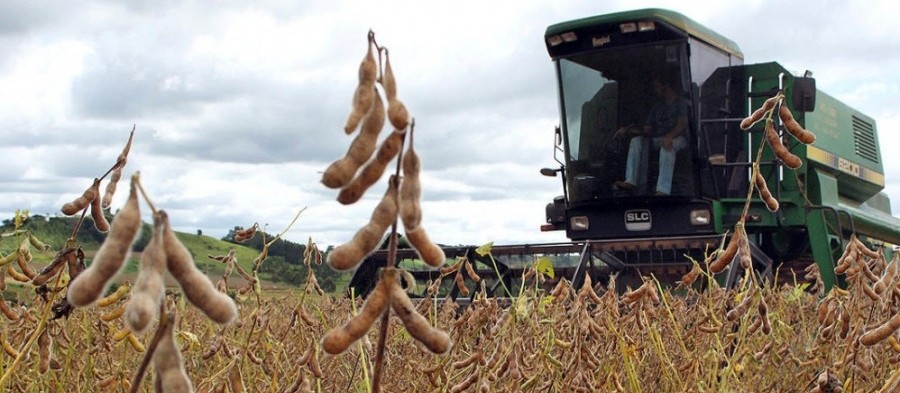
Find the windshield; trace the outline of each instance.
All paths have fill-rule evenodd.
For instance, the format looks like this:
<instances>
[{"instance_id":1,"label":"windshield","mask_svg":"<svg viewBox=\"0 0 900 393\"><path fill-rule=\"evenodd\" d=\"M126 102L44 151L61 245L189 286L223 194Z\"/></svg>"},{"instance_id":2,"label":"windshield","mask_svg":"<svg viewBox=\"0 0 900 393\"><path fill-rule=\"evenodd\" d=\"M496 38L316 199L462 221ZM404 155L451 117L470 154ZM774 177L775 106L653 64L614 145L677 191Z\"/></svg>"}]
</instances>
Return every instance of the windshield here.
<instances>
[{"instance_id":1,"label":"windshield","mask_svg":"<svg viewBox=\"0 0 900 393\"><path fill-rule=\"evenodd\" d=\"M623 196L646 195L693 195L693 179L690 160L691 154L689 115L691 109L688 85L685 42L679 41L609 49L559 60L560 90L563 108L568 191L570 200L576 202Z\"/></svg>"}]
</instances>

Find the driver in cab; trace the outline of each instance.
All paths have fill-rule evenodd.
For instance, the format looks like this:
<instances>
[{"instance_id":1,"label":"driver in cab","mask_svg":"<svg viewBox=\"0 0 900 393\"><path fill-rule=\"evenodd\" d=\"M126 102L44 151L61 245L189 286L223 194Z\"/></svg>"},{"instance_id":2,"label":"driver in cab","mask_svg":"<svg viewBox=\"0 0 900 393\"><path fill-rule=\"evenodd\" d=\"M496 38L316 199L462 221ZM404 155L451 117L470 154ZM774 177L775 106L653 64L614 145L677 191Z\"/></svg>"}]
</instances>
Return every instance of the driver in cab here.
<instances>
[{"instance_id":1,"label":"driver in cab","mask_svg":"<svg viewBox=\"0 0 900 393\"><path fill-rule=\"evenodd\" d=\"M619 138L627 134L632 136L630 141L626 165L625 179L615 182L615 189L626 191L634 191L638 183L640 161L645 149L659 150L659 170L654 196L670 196L675 161L677 152L687 147L687 141L684 134L688 124L688 106L686 101L678 92L673 81L657 76L653 81L655 95L659 98L650 111L643 125L639 126L633 124L620 128L613 134L613 138Z\"/></svg>"}]
</instances>

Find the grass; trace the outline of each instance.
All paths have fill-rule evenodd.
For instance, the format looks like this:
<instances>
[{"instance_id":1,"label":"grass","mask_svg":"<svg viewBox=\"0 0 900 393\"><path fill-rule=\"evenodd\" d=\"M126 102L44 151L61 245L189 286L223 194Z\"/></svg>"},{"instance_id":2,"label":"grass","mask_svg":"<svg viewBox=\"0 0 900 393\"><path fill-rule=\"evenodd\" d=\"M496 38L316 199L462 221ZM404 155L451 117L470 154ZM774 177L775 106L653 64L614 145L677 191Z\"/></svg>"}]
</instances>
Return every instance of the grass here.
<instances>
[{"instance_id":1,"label":"grass","mask_svg":"<svg viewBox=\"0 0 900 393\"><path fill-rule=\"evenodd\" d=\"M247 271L252 271L254 261L259 255L259 251L251 248L207 236L185 233L176 231L176 235L192 254L197 267L215 281L223 274L225 265L207 256L226 255L230 249L235 248L238 264ZM32 261L30 265L34 270L39 271L53 260L57 250L62 248L72 229L69 219L32 220L26 222L22 229L26 230L51 247L49 251L39 251L32 248ZM82 228L78 236L80 244L86 255L86 263L90 264L93 256L100 247L104 235L93 233ZM133 283L138 273L140 253L134 251L119 275L112 282L118 284L128 281ZM15 252L21 243L28 240L25 233L0 239L0 253L4 256ZM27 296L25 287L16 283L12 280L7 280L9 284L6 296L13 298ZM13 233L13 228L8 226L0 227L0 233ZM261 276L263 286L274 287L266 281L267 277ZM170 278L167 284L176 285ZM150 227L145 226L142 231L146 232Z\"/></svg>"},{"instance_id":2,"label":"grass","mask_svg":"<svg viewBox=\"0 0 900 393\"><path fill-rule=\"evenodd\" d=\"M259 251L240 245L227 242L207 236L176 232L177 238L190 250L199 269L209 274L214 273L221 274L224 270L224 265L219 262L208 257L210 255L215 256L227 254L234 247L239 265L248 271L252 270L254 261L259 255Z\"/></svg>"}]
</instances>

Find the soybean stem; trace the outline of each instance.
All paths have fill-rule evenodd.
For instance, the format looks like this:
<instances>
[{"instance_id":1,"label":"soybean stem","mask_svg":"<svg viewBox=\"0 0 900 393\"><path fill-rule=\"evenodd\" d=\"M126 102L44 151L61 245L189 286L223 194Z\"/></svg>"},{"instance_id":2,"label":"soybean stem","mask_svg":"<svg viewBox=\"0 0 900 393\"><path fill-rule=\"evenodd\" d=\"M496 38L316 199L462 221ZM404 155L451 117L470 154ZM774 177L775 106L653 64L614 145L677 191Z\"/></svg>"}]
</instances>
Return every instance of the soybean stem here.
<instances>
[{"instance_id":1,"label":"soybean stem","mask_svg":"<svg viewBox=\"0 0 900 393\"><path fill-rule=\"evenodd\" d=\"M124 156L120 156L117 160L115 164L110 168L108 170L103 176L101 176L99 180L105 179L109 174L118 169L124 166L126 159ZM133 137L134 132L136 128L136 124L134 124L132 129L130 133L129 142L126 146L126 150L130 148L130 143ZM127 151L122 152L127 155Z\"/></svg>"},{"instance_id":2,"label":"soybean stem","mask_svg":"<svg viewBox=\"0 0 900 393\"><path fill-rule=\"evenodd\" d=\"M292 220L283 231L276 236L265 245L270 246L276 241L286 234L299 218L302 213L307 209L306 205L305 207L299 210Z\"/></svg>"},{"instance_id":3,"label":"soybean stem","mask_svg":"<svg viewBox=\"0 0 900 393\"><path fill-rule=\"evenodd\" d=\"M82 211L81 217L79 219L73 228L73 230L70 236L70 241L71 239L72 244L75 244L75 240L79 230L81 226L82 225L88 209L90 207L85 207ZM68 247L68 243L67 241L67 245Z\"/></svg>"},{"instance_id":4,"label":"soybean stem","mask_svg":"<svg viewBox=\"0 0 900 393\"><path fill-rule=\"evenodd\" d=\"M140 181L140 173L136 172L132 177L132 181L134 182L136 187L139 191L150 208L154 216L157 212L157 210L144 189Z\"/></svg>"},{"instance_id":5,"label":"soybean stem","mask_svg":"<svg viewBox=\"0 0 900 393\"><path fill-rule=\"evenodd\" d=\"M748 214L753 192L755 187L755 182L756 176L759 176L760 165L760 161L762 157L762 153L766 144L765 140L766 136L764 134L760 141L757 152L756 159L751 168L751 179L749 180L749 184L747 196L743 210L739 222L744 223ZM765 120L766 124L764 128L764 132L768 132L768 126L773 120L774 108L768 112ZM776 97L783 97L783 93L780 91ZM776 101L776 108L779 104Z\"/></svg>"},{"instance_id":6,"label":"soybean stem","mask_svg":"<svg viewBox=\"0 0 900 393\"><path fill-rule=\"evenodd\" d=\"M380 383L383 372L384 358L388 329L390 311L390 307L387 307L382 314L377 344L372 386L374 393L380 392ZM394 268L397 248L397 218L395 217L392 224L389 239L389 244L387 264L386 268ZM404 137L401 141L400 150L397 157L397 163L395 173L388 181L392 183L388 187L399 187L401 165L403 157L403 150L406 138ZM408 133L411 143L415 124L415 120L413 117Z\"/></svg>"},{"instance_id":7,"label":"soybean stem","mask_svg":"<svg viewBox=\"0 0 900 393\"><path fill-rule=\"evenodd\" d=\"M165 301L160 303L160 318L159 323L153 337L146 350L146 352L142 361L132 380L130 393L137 393L140 388L141 382L158 345L161 340L164 333L167 328L169 323L174 323L175 313L174 309L169 313L166 312L166 305Z\"/></svg>"}]
</instances>

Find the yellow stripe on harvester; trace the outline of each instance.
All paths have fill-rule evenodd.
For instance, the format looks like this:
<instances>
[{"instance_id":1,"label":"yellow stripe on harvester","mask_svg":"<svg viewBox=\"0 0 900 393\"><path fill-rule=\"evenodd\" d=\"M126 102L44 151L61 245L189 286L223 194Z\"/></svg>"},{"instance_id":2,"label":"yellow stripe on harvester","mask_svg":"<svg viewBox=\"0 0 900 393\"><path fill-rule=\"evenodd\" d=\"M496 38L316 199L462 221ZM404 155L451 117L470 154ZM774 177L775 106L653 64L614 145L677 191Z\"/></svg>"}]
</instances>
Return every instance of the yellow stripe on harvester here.
<instances>
[{"instance_id":1,"label":"yellow stripe on harvester","mask_svg":"<svg viewBox=\"0 0 900 393\"><path fill-rule=\"evenodd\" d=\"M885 179L883 174L846 159L838 156L814 146L807 146L807 158L853 176L855 176L867 181L883 187L885 184Z\"/></svg>"}]
</instances>

